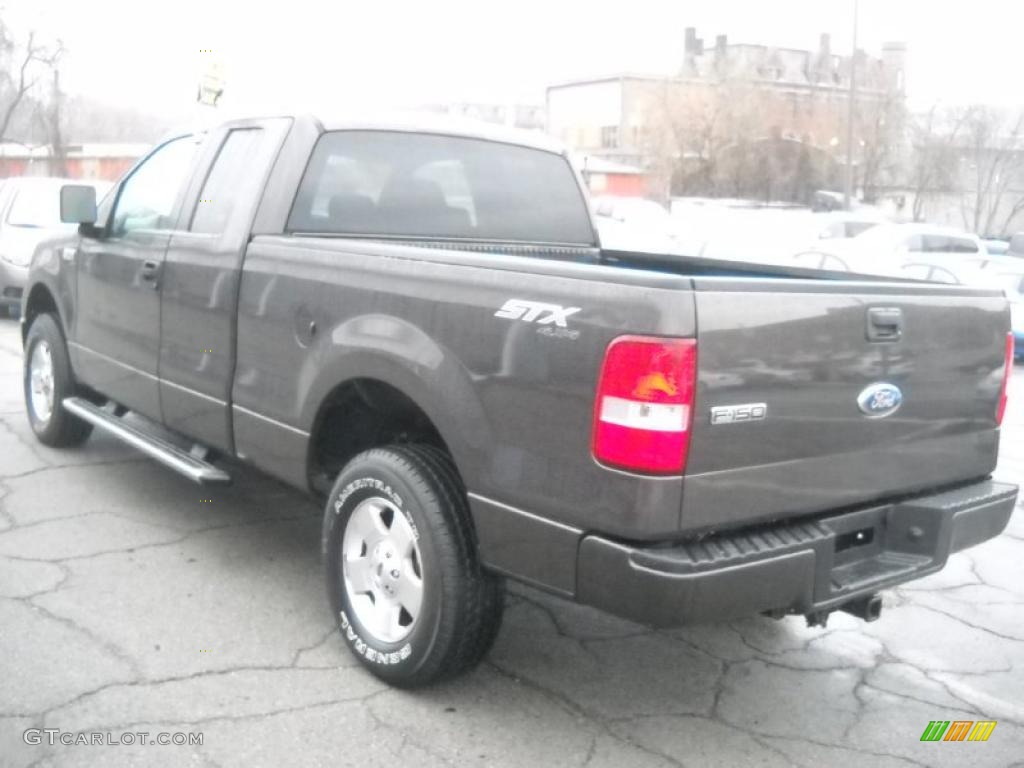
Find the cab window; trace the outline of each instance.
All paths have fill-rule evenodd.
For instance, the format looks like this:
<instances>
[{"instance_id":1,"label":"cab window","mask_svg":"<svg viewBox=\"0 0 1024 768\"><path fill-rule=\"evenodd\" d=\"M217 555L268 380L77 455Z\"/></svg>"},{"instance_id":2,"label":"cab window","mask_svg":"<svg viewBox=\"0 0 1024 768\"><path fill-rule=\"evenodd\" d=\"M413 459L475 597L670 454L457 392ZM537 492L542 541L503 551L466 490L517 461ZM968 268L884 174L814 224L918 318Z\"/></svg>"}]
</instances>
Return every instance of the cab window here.
<instances>
[{"instance_id":1,"label":"cab window","mask_svg":"<svg viewBox=\"0 0 1024 768\"><path fill-rule=\"evenodd\" d=\"M139 166L123 184L115 206L112 225L112 234L120 236L139 229L169 229L175 226L174 215L176 203L189 176L198 143L196 137L186 136L171 141L158 148Z\"/></svg>"}]
</instances>

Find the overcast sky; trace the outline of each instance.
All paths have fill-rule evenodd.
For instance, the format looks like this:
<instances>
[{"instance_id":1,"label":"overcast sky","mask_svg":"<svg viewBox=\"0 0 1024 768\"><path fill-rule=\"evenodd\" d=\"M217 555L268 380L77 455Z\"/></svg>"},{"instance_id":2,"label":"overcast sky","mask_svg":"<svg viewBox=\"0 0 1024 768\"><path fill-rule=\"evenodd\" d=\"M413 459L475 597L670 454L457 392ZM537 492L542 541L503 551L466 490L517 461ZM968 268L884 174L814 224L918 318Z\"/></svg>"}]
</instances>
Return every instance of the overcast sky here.
<instances>
[{"instance_id":1,"label":"overcast sky","mask_svg":"<svg viewBox=\"0 0 1024 768\"><path fill-rule=\"evenodd\" d=\"M670 73L680 66L685 26L695 26L707 43L723 33L732 41L814 49L822 32L831 33L834 53L850 50L854 0L750 0L583 2L563 0L372 2L289 0L285 2L246 2L117 0L6 0L4 18L20 32L32 27L46 35L62 38L69 49L62 78L67 90L147 110L178 114L192 107L203 49L213 49L225 64L231 111L258 112L285 109L320 112L462 100L543 103L545 85L570 79L623 72ZM860 0L860 46L877 55L884 40L901 40L909 43L908 85L912 106L926 106L938 100L955 103L977 100L1007 105L1023 104L1019 60L1024 4L1015 0Z\"/></svg>"}]
</instances>

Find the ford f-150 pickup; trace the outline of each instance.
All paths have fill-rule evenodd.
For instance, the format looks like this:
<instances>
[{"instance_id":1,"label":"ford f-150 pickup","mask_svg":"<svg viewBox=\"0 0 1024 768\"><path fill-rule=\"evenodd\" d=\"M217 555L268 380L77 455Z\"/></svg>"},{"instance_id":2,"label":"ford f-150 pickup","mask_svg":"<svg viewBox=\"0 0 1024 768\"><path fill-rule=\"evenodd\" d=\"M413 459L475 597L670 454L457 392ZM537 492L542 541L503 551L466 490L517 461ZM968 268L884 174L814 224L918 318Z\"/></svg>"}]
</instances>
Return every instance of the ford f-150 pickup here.
<instances>
[{"instance_id":1,"label":"ford f-150 pickup","mask_svg":"<svg viewBox=\"0 0 1024 768\"><path fill-rule=\"evenodd\" d=\"M581 182L565 152L542 137L448 125L394 121L331 123L303 116L233 121L199 134L171 136L131 169L98 206L92 187L62 187L61 216L79 229L38 247L23 303L24 387L28 417L39 440L54 447L81 444L94 427L108 432L200 483L226 483L236 462L245 462L322 499L326 588L341 636L363 665L394 685L414 686L451 676L479 662L498 633L506 576L645 624L662 626L752 614L801 614L819 625L838 608L872 621L880 612L879 590L940 570L950 554L999 534L1015 506L1017 488L992 481L1013 353L1007 301L996 291L600 248Z\"/></svg>"}]
</instances>

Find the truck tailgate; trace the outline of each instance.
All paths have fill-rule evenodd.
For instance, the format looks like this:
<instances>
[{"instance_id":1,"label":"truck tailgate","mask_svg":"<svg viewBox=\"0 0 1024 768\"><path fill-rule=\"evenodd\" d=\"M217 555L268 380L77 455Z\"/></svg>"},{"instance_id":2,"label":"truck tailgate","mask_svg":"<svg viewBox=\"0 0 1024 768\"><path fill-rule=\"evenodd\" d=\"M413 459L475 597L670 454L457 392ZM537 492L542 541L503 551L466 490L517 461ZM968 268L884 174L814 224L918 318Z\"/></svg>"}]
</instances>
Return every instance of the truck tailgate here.
<instances>
[{"instance_id":1,"label":"truck tailgate","mask_svg":"<svg viewBox=\"0 0 1024 768\"><path fill-rule=\"evenodd\" d=\"M944 486L987 475L995 466L998 444L996 413L1004 371L1009 315L1006 300L996 291L907 283L834 283L825 281L695 277L698 336L698 384L681 515L682 530L706 530L835 509L888 496Z\"/></svg>"}]
</instances>

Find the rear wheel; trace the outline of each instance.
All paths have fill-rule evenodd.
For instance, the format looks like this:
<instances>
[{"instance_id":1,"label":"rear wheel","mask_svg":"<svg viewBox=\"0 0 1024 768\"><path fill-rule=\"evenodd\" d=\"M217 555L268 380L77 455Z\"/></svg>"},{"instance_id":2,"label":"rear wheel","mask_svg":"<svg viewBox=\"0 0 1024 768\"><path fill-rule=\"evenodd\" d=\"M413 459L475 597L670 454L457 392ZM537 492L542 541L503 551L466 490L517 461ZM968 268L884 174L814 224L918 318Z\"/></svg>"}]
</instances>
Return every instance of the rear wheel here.
<instances>
[{"instance_id":1,"label":"rear wheel","mask_svg":"<svg viewBox=\"0 0 1024 768\"><path fill-rule=\"evenodd\" d=\"M92 426L64 410L61 404L63 399L74 394L74 383L65 341L56 318L50 314L40 314L33 321L26 338L24 364L24 392L26 409L33 432L42 443L56 447L73 446L82 443L90 434Z\"/></svg>"},{"instance_id":2,"label":"rear wheel","mask_svg":"<svg viewBox=\"0 0 1024 768\"><path fill-rule=\"evenodd\" d=\"M493 643L501 622L504 595L502 579L482 569L477 558L465 493L449 456L426 446L394 446L360 453L341 471L328 500L323 524L328 593L344 639L361 663L377 676L396 686L413 687L453 677L478 663Z\"/></svg>"}]
</instances>

